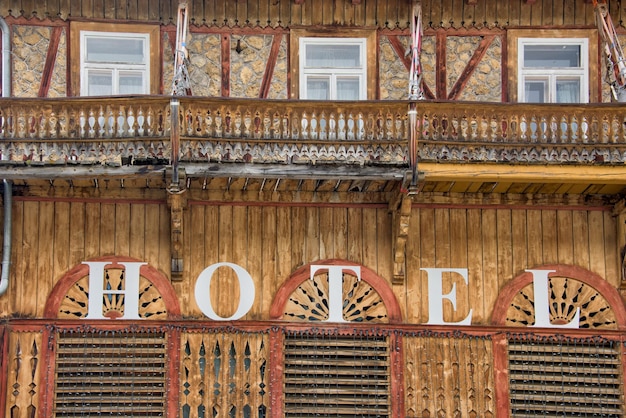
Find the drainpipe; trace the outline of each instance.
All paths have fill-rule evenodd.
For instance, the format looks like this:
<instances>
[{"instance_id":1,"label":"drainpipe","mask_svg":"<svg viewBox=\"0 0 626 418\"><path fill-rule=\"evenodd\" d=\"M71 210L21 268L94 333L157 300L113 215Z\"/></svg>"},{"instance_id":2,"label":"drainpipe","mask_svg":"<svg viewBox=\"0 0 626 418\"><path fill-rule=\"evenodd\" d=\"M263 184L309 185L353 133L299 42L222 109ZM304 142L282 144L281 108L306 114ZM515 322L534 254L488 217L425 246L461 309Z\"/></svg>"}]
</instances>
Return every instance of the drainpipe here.
<instances>
[{"instance_id":1,"label":"drainpipe","mask_svg":"<svg viewBox=\"0 0 626 418\"><path fill-rule=\"evenodd\" d=\"M12 233L12 182L5 179L3 180L4 188L4 221L3 244L0 279L0 296L6 293L9 285ZM10 97L11 79L10 35L9 27L4 19L0 16L0 31L2 35L2 48L1 52L2 66L2 78L1 82L2 90L2 97Z\"/></svg>"}]
</instances>

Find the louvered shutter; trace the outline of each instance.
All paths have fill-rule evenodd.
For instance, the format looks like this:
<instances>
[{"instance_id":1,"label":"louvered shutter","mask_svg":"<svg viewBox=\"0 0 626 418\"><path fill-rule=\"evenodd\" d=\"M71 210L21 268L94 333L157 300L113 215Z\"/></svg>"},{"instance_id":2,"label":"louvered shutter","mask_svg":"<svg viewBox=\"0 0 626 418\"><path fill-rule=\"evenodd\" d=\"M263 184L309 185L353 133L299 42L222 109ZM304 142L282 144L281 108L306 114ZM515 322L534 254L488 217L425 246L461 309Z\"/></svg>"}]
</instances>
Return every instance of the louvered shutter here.
<instances>
[{"instance_id":1,"label":"louvered shutter","mask_svg":"<svg viewBox=\"0 0 626 418\"><path fill-rule=\"evenodd\" d=\"M120 416L131 417L164 417L165 405L166 358L166 339L163 333L112 331L68 332L59 332L57 340L55 402L54 409L56 417Z\"/></svg>"},{"instance_id":2,"label":"louvered shutter","mask_svg":"<svg viewBox=\"0 0 626 418\"><path fill-rule=\"evenodd\" d=\"M619 344L615 342L596 339L582 339L561 341L509 341L509 360L511 413L512 417L572 417L576 416L611 417L623 417L622 379Z\"/></svg>"},{"instance_id":3,"label":"louvered shutter","mask_svg":"<svg viewBox=\"0 0 626 418\"><path fill-rule=\"evenodd\" d=\"M306 334L285 336L284 382L285 388L285 417L375 417L389 417L389 389L390 375L388 342L386 337L378 336L366 336L312 335Z\"/></svg>"}]
</instances>

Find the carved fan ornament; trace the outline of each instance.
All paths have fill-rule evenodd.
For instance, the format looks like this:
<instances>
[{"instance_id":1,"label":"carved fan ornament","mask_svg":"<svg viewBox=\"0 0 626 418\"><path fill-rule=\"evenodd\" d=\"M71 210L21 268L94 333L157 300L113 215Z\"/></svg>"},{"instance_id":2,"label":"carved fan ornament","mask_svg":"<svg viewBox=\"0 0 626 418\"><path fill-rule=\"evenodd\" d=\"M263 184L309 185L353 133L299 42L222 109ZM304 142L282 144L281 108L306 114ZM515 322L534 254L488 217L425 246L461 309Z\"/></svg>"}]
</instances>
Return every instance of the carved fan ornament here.
<instances>
[{"instance_id":1,"label":"carved fan ornament","mask_svg":"<svg viewBox=\"0 0 626 418\"><path fill-rule=\"evenodd\" d=\"M85 318L88 314L89 294L89 277L85 276L74 283L67 292L59 308L58 318L67 319ZM139 317L143 319L154 319L158 320L167 318L167 311L162 296L153 284L141 275L139 285ZM102 313L104 317L113 319L122 317L124 313L125 296L121 294L104 294L102 302ZM107 268L105 272L104 284L105 290L119 290L124 289L125 273L122 268Z\"/></svg>"},{"instance_id":2,"label":"carved fan ornament","mask_svg":"<svg viewBox=\"0 0 626 418\"><path fill-rule=\"evenodd\" d=\"M324 321L329 318L328 273L322 273L315 276L313 280L307 279L298 287L291 294L285 306L283 318L298 321ZM388 322L387 310L381 296L368 284L362 280L358 281L354 275L343 273L343 318L350 322Z\"/></svg>"},{"instance_id":3,"label":"carved fan ornament","mask_svg":"<svg viewBox=\"0 0 626 418\"><path fill-rule=\"evenodd\" d=\"M576 312L576 308L580 308L579 323L579 328L584 329L600 328L613 329L617 327L617 323L615 315L606 299L596 290L587 284L569 277L553 276L549 278L549 289L548 293L550 318L551 324L560 325L566 324L573 320ZM533 282L521 289L514 297L507 311L506 318L506 326L532 326L535 322L535 312Z\"/></svg>"}]
</instances>

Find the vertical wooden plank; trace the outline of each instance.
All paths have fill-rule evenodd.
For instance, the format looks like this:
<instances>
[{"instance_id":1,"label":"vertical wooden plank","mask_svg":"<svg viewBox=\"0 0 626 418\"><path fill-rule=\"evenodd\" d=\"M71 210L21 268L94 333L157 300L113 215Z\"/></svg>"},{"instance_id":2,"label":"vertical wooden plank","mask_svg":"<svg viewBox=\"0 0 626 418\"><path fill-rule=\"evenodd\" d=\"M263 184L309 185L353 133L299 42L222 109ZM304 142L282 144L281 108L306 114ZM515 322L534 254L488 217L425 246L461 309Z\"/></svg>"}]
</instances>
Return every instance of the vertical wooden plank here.
<instances>
[{"instance_id":1,"label":"vertical wooden plank","mask_svg":"<svg viewBox=\"0 0 626 418\"><path fill-rule=\"evenodd\" d=\"M303 263L311 262L320 259L320 223L321 221L318 207L306 207L303 212L304 216L304 234L303 238L304 248Z\"/></svg>"},{"instance_id":2,"label":"vertical wooden plank","mask_svg":"<svg viewBox=\"0 0 626 418\"><path fill-rule=\"evenodd\" d=\"M508 0L508 22L510 26L520 26L521 10L523 6L521 1L517 0Z\"/></svg>"},{"instance_id":3,"label":"vertical wooden plank","mask_svg":"<svg viewBox=\"0 0 626 418\"><path fill-rule=\"evenodd\" d=\"M291 211L290 207L280 206L276 208L276 220L277 224L275 242L276 253L272 256L276 259L276 276L274 280L278 281L279 286L293 273L293 268L298 264L292 260L297 256L292 256L292 224Z\"/></svg>"},{"instance_id":4,"label":"vertical wooden plank","mask_svg":"<svg viewBox=\"0 0 626 418\"><path fill-rule=\"evenodd\" d=\"M377 249L376 253L377 257L377 262L379 275L387 279L390 286L393 276L392 243L392 231L391 214L387 208L378 208L376 212L377 221L376 225L377 237Z\"/></svg>"},{"instance_id":5,"label":"vertical wooden plank","mask_svg":"<svg viewBox=\"0 0 626 418\"><path fill-rule=\"evenodd\" d=\"M145 234L147 230L154 228L154 224L145 224L146 206L145 204L136 203L129 206L129 239L128 250L129 256L140 260L145 261Z\"/></svg>"},{"instance_id":6,"label":"vertical wooden plank","mask_svg":"<svg viewBox=\"0 0 626 418\"><path fill-rule=\"evenodd\" d=\"M483 267L483 275L485 279L484 290L484 304L487 312L492 312L501 284L497 281L502 279L497 276L497 265L496 260L498 255L497 220L498 213L496 209L484 209L482 212L482 231L481 231L483 247L482 259Z\"/></svg>"},{"instance_id":7,"label":"vertical wooden plank","mask_svg":"<svg viewBox=\"0 0 626 418\"><path fill-rule=\"evenodd\" d=\"M431 208L420 208L419 228L420 252L421 257L420 264L422 268L427 268L436 267L435 244L436 240L435 233L435 210ZM428 277L426 272L420 270L419 275L420 290L419 293L424 296L420 299L421 304L418 318L419 323L424 323L428 321L428 312L429 308L427 299L428 291Z\"/></svg>"},{"instance_id":8,"label":"vertical wooden plank","mask_svg":"<svg viewBox=\"0 0 626 418\"><path fill-rule=\"evenodd\" d=\"M144 258L146 262L160 269L159 260L159 248L161 243L159 235L160 228L159 227L159 205L151 204L145 204L143 213L144 215L143 223L145 228L141 237L143 241L142 245L144 249ZM187 263L191 263L187 260L183 261ZM193 226L189 229L194 230ZM185 253L189 253L186 250Z\"/></svg>"},{"instance_id":9,"label":"vertical wooden plank","mask_svg":"<svg viewBox=\"0 0 626 418\"><path fill-rule=\"evenodd\" d=\"M497 264L498 274L497 290L513 277L513 259L512 236L511 213L511 209L497 209L496 214L496 223L498 250Z\"/></svg>"},{"instance_id":10,"label":"vertical wooden plank","mask_svg":"<svg viewBox=\"0 0 626 418\"><path fill-rule=\"evenodd\" d=\"M590 259L591 260L590 267L591 271L596 273L603 277L606 277L604 238L604 219L602 211L589 211L589 237Z\"/></svg>"},{"instance_id":11,"label":"vertical wooden plank","mask_svg":"<svg viewBox=\"0 0 626 418\"><path fill-rule=\"evenodd\" d=\"M233 206L223 205L218 207L218 214L219 218L218 225L218 262L232 262L233 252L234 226L233 219ZM228 291L227 283L231 276L231 270L220 269L216 273L211 283L211 301L216 314L222 317L229 317L234 312L233 307L234 302Z\"/></svg>"},{"instance_id":12,"label":"vertical wooden plank","mask_svg":"<svg viewBox=\"0 0 626 418\"><path fill-rule=\"evenodd\" d=\"M171 219L169 207L164 203L157 206L158 214L158 231L159 253L158 264L161 271L166 272L167 276L170 277L171 267L171 236L170 232L171 228ZM184 212L184 220L189 226L188 214Z\"/></svg>"},{"instance_id":13,"label":"vertical wooden plank","mask_svg":"<svg viewBox=\"0 0 626 418\"><path fill-rule=\"evenodd\" d=\"M529 268L530 268L544 264L543 253L543 239L542 241L543 231L541 217L541 210L527 210L527 237L528 247L527 251L528 257L527 263Z\"/></svg>"},{"instance_id":14,"label":"vertical wooden plank","mask_svg":"<svg viewBox=\"0 0 626 418\"><path fill-rule=\"evenodd\" d=\"M575 264L587 269L590 269L589 229L588 216L587 211L578 210L573 211L572 218L574 235L573 238L573 258Z\"/></svg>"},{"instance_id":15,"label":"vertical wooden plank","mask_svg":"<svg viewBox=\"0 0 626 418\"><path fill-rule=\"evenodd\" d=\"M343 208L334 208L332 212L333 219L332 223L333 227L333 241L332 246L333 250L329 258L343 259L347 259L347 238L349 233L348 228L347 209Z\"/></svg>"},{"instance_id":16,"label":"vertical wooden plank","mask_svg":"<svg viewBox=\"0 0 626 418\"><path fill-rule=\"evenodd\" d=\"M306 229L307 225L306 216L306 209L303 207L291 207L291 220L292 224L291 233L291 241L292 265L289 272L291 272L298 266L308 263L310 260L306 259Z\"/></svg>"},{"instance_id":17,"label":"vertical wooden plank","mask_svg":"<svg viewBox=\"0 0 626 418\"><path fill-rule=\"evenodd\" d=\"M53 204L54 216L54 238L52 247L53 249L53 265L52 280L54 280L70 269L69 255L71 246L70 235L70 202L57 202Z\"/></svg>"},{"instance_id":18,"label":"vertical wooden plank","mask_svg":"<svg viewBox=\"0 0 626 418\"><path fill-rule=\"evenodd\" d=\"M482 220L481 209L466 209L467 245L467 261L469 288L469 296L472 303L473 312L472 319L472 324L485 324L489 323L491 311L485 307L484 294L487 280L484 273L483 264ZM498 256L498 275L500 275L499 265L500 259ZM498 282L494 278L490 278L491 282Z\"/></svg>"},{"instance_id":19,"label":"vertical wooden plank","mask_svg":"<svg viewBox=\"0 0 626 418\"><path fill-rule=\"evenodd\" d=\"M406 244L406 276L405 283L402 287L406 291L398 291L399 287L393 287L403 310L403 317L410 323L420 323L420 317L421 302L426 298L422 298L420 274L421 260L420 244L422 239L420 218L422 209L414 207L411 212L410 226Z\"/></svg>"},{"instance_id":20,"label":"vertical wooden plank","mask_svg":"<svg viewBox=\"0 0 626 418\"><path fill-rule=\"evenodd\" d=\"M100 210L100 249L99 256L106 255L115 255L116 227L116 205L109 203L102 203Z\"/></svg>"},{"instance_id":21,"label":"vertical wooden plank","mask_svg":"<svg viewBox=\"0 0 626 418\"><path fill-rule=\"evenodd\" d=\"M550 264L558 262L557 244L556 211L545 209L542 212L542 235L544 263Z\"/></svg>"},{"instance_id":22,"label":"vertical wooden plank","mask_svg":"<svg viewBox=\"0 0 626 418\"><path fill-rule=\"evenodd\" d=\"M22 297L25 293L25 272L21 263L29 259L27 254L23 253L28 250L25 245L24 237L25 217L25 205L23 201L14 201L12 209L12 240L11 269L9 277L9 287L7 291L9 297L0 298L0 301L6 301L9 306L3 304L1 312L7 315L11 312L23 312L22 301Z\"/></svg>"},{"instance_id":23,"label":"vertical wooden plank","mask_svg":"<svg viewBox=\"0 0 626 418\"><path fill-rule=\"evenodd\" d=\"M69 251L69 264L70 268L85 261L85 230L86 232L85 223L86 218L85 215L85 202L72 202L70 208L70 221L69 242L70 246Z\"/></svg>"},{"instance_id":24,"label":"vertical wooden plank","mask_svg":"<svg viewBox=\"0 0 626 418\"><path fill-rule=\"evenodd\" d=\"M528 266L527 217L526 210L515 210L510 214L511 218L512 255L512 267L513 277L504 280L511 279L524 271ZM500 282L500 286L505 283Z\"/></svg>"},{"instance_id":25,"label":"vertical wooden plank","mask_svg":"<svg viewBox=\"0 0 626 418\"><path fill-rule=\"evenodd\" d=\"M87 260L95 257L101 254L100 249L101 230L100 217L101 206L99 203L87 202L85 205L85 259Z\"/></svg>"},{"instance_id":26,"label":"vertical wooden plank","mask_svg":"<svg viewBox=\"0 0 626 418\"><path fill-rule=\"evenodd\" d=\"M557 253L559 264L566 264L570 265L574 264L573 224L572 213L570 210L561 210L557 212Z\"/></svg>"},{"instance_id":27,"label":"vertical wooden plank","mask_svg":"<svg viewBox=\"0 0 626 418\"><path fill-rule=\"evenodd\" d=\"M371 268L379 274L379 267L377 261L377 247L376 214L376 209L367 208L362 211L363 220L362 229L362 246L363 250L362 259L362 264L367 267Z\"/></svg>"},{"instance_id":28,"label":"vertical wooden plank","mask_svg":"<svg viewBox=\"0 0 626 418\"><path fill-rule=\"evenodd\" d=\"M535 10L534 7L536 6L534 5L523 2L519 2L521 3L520 10L520 19L519 24L522 26L526 26L531 24L531 19L532 15Z\"/></svg>"},{"instance_id":29,"label":"vertical wooden plank","mask_svg":"<svg viewBox=\"0 0 626 418\"><path fill-rule=\"evenodd\" d=\"M319 244L319 258L322 259L337 258L333 255L335 254L334 245L334 238L337 233L334 227L334 216L335 209L327 207L319 207L319 221L320 225L319 230L320 237Z\"/></svg>"},{"instance_id":30,"label":"vertical wooden plank","mask_svg":"<svg viewBox=\"0 0 626 418\"><path fill-rule=\"evenodd\" d=\"M130 204L126 203L121 203L116 205L114 222L115 228L115 254L117 255L130 256Z\"/></svg>"},{"instance_id":31,"label":"vertical wooden plank","mask_svg":"<svg viewBox=\"0 0 626 418\"><path fill-rule=\"evenodd\" d=\"M446 23L454 27L454 28L458 28L462 27L465 23L463 20L463 14L465 10L465 0L452 0L452 3L450 9L446 10L445 15Z\"/></svg>"},{"instance_id":32,"label":"vertical wooden plank","mask_svg":"<svg viewBox=\"0 0 626 418\"><path fill-rule=\"evenodd\" d=\"M275 292L282 283L282 278L277 276L277 249L276 245L277 241L278 230L277 210L275 206L264 206L258 214L253 213L249 222L253 222L258 215L262 221L259 221L260 230L257 232L261 235L251 241L251 246L256 245L257 240L261 250L258 269L260 269L258 277L260 281L259 285L260 293L258 299L263 308L259 311L263 318L269 318L269 313ZM250 234L254 237L257 230L253 229Z\"/></svg>"},{"instance_id":33,"label":"vertical wooden plank","mask_svg":"<svg viewBox=\"0 0 626 418\"><path fill-rule=\"evenodd\" d=\"M41 219L39 207L39 203L28 201L24 203L24 213L22 241L21 245L23 249L21 256L20 262L15 264L14 267L16 272L22 272L21 277L17 278L21 292L21 308L19 312L26 316L35 316L37 312L38 298L38 294L40 290L38 287L38 268L36 260L39 260L39 248L40 228L39 224Z\"/></svg>"},{"instance_id":34,"label":"vertical wooden plank","mask_svg":"<svg viewBox=\"0 0 626 418\"><path fill-rule=\"evenodd\" d=\"M605 261L606 269L604 278L610 282L614 287L618 288L621 281L621 262L617 242L617 233L616 218L608 211L603 211L604 231Z\"/></svg>"},{"instance_id":35,"label":"vertical wooden plank","mask_svg":"<svg viewBox=\"0 0 626 418\"><path fill-rule=\"evenodd\" d=\"M467 213L466 209L449 209L450 260L449 264L451 268L467 268L468 264L468 240ZM472 285L469 281L469 270L468 272L468 284L465 284L459 275L454 275L452 278L456 284L457 306L453 316L451 317L451 321L456 322L463 320L469 313L470 309L475 309L479 308L471 298L469 289Z\"/></svg>"},{"instance_id":36,"label":"vertical wooden plank","mask_svg":"<svg viewBox=\"0 0 626 418\"><path fill-rule=\"evenodd\" d=\"M54 280L54 276L53 271L55 246L49 243L54 243L54 202L44 201L39 204L39 221L38 236L39 234L36 256L31 262L36 260L37 268L37 272L31 279L36 280L37 286L37 295L36 300L37 305L35 313L36 317L43 317L43 309L49 293L52 288Z\"/></svg>"},{"instance_id":37,"label":"vertical wooden plank","mask_svg":"<svg viewBox=\"0 0 626 418\"><path fill-rule=\"evenodd\" d=\"M363 250L362 246L363 238L363 223L362 210L358 208L348 208L348 229L347 250L348 260L352 261L359 264L363 264Z\"/></svg>"},{"instance_id":38,"label":"vertical wooden plank","mask_svg":"<svg viewBox=\"0 0 626 418\"><path fill-rule=\"evenodd\" d=\"M249 248L248 237L248 206L237 205L232 208L232 251L231 258L227 260L245 268L249 273L248 258L248 253ZM240 287L234 275L230 275L228 281L224 282L225 285L221 295L231 295L232 303L231 310L229 316L235 312L242 294L246 289Z\"/></svg>"}]
</instances>

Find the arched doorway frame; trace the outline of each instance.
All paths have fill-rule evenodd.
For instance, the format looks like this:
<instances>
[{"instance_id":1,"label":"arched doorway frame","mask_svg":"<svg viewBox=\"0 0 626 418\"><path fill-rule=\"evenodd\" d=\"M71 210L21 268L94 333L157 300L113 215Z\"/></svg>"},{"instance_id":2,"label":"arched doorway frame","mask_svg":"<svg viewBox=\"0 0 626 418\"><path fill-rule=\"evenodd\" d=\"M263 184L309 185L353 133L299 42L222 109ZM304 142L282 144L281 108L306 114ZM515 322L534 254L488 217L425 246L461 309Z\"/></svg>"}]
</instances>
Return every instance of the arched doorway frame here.
<instances>
[{"instance_id":1,"label":"arched doorway frame","mask_svg":"<svg viewBox=\"0 0 626 418\"><path fill-rule=\"evenodd\" d=\"M165 417L178 417L180 344L180 330L176 327L168 326L168 321L159 321L163 323L160 327L167 335L167 353L168 360L167 367L166 404ZM57 319L59 308L68 291L79 280L89 275L89 268L87 264L81 263L68 271L54 286L46 302L44 309L44 318L51 320L49 324L59 326L66 320ZM44 347L42 355L48 365L45 378L46 388L43 394L41 416L53 416L54 395L55 367L55 334L54 327L48 326L43 329L43 340L48 342ZM176 320L181 319L181 310L174 289L165 275L152 266L145 264L140 267L140 275L152 283L162 297L167 313L167 320ZM114 328L118 329L135 328L142 325L142 320L109 319L96 321L78 320L86 326L96 328ZM122 262L144 262L137 259L125 256L105 256L91 259L86 261L99 262L111 262L105 267L110 268L123 268ZM75 325L77 321L68 321Z\"/></svg>"},{"instance_id":2,"label":"arched doorway frame","mask_svg":"<svg viewBox=\"0 0 626 418\"><path fill-rule=\"evenodd\" d=\"M270 309L270 320L281 320L285 306L291 294L304 282L310 279L311 266L315 265L328 266L337 266L360 267L362 280L370 286L378 293L386 307L390 325L403 322L399 303L387 281L373 270L365 266L344 259L325 259L307 264L294 271L279 288L272 302ZM404 359L402 333L397 332L389 334L390 370L390 416L397 417L404 415ZM283 389L284 381L283 373L284 355L284 335L281 330L275 329L270 332L271 357L270 361L272 366L270 370L271 418L282 418L284 399ZM321 328L322 323L330 328L349 330L351 323L326 323L314 322L315 328Z\"/></svg>"}]
</instances>

